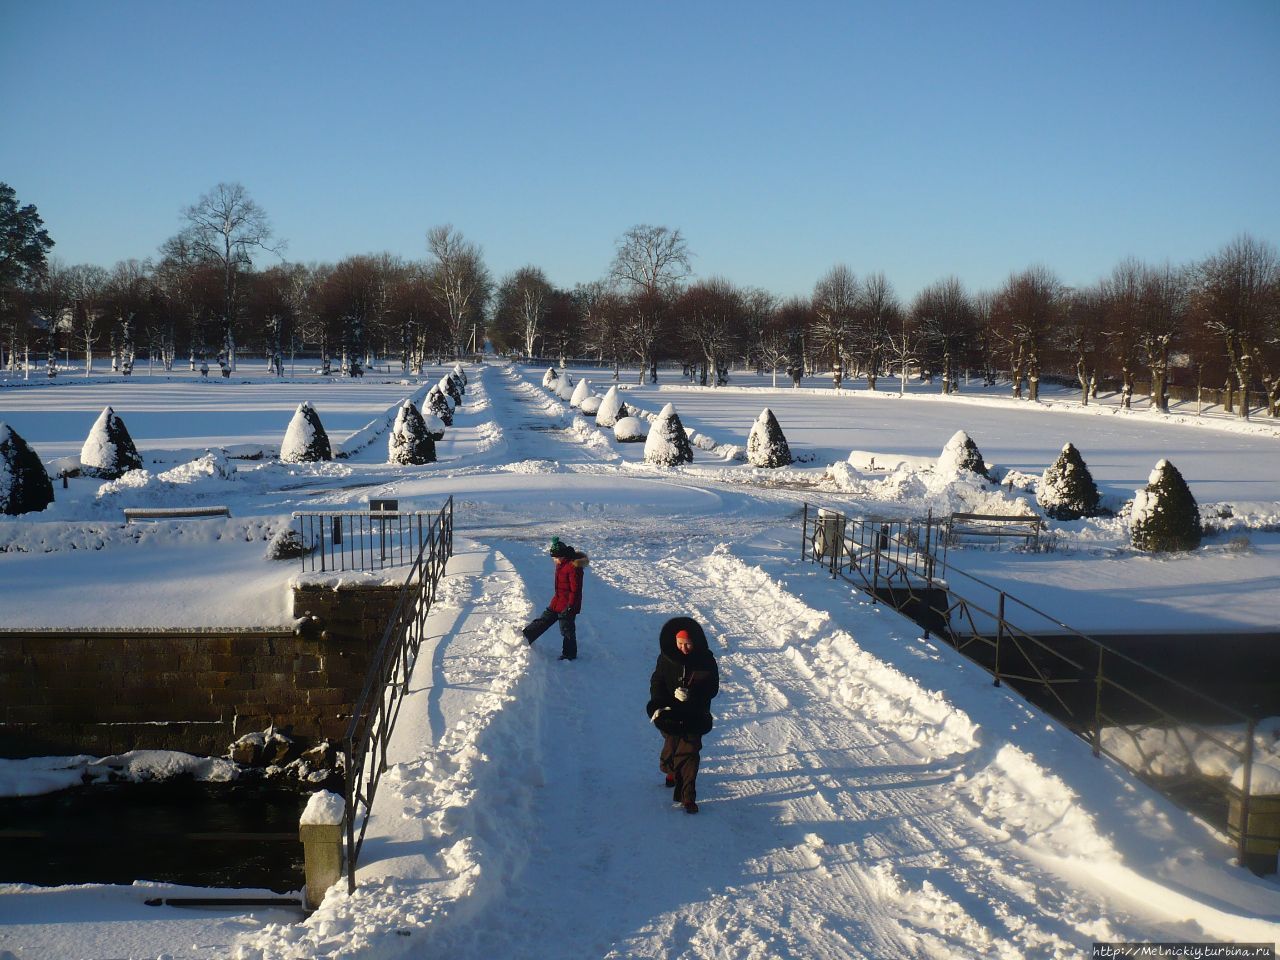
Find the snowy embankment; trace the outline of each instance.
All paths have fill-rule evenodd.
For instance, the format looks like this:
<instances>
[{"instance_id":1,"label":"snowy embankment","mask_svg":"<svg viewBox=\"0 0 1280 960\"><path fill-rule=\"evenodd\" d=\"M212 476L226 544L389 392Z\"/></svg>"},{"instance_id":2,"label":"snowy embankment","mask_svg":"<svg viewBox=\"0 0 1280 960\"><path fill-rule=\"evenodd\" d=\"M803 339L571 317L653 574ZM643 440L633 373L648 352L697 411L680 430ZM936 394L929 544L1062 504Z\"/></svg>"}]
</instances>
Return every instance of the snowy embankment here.
<instances>
[{"instance_id":1,"label":"snowy embankment","mask_svg":"<svg viewBox=\"0 0 1280 960\"><path fill-rule=\"evenodd\" d=\"M707 387L682 383L658 385L656 389L663 392L688 391L718 394L745 393L755 396L767 395L864 398L880 401L919 401L931 403L992 407L1020 410L1044 410L1093 417L1130 419L1259 436L1280 438L1280 424L1266 418L1245 420L1235 416L1220 414L1205 416L1182 412L1175 407L1167 415L1156 410L1137 407L1125 408L1116 403L1094 401L1087 405L1081 405L1077 393L1074 400L1066 391L1043 392L1040 400L1032 401L1014 397L957 393L948 395L916 389L903 394L893 390L842 389L805 387L733 386Z\"/></svg>"}]
</instances>

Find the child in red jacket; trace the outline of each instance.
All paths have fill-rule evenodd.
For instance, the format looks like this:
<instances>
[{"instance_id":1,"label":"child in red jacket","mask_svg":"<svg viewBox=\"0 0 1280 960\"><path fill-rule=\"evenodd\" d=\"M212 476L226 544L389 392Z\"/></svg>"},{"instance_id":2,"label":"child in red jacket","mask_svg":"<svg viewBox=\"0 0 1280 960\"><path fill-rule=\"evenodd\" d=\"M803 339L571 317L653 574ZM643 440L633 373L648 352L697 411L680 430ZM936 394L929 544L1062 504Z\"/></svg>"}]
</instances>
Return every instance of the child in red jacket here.
<instances>
[{"instance_id":1,"label":"child in red jacket","mask_svg":"<svg viewBox=\"0 0 1280 960\"><path fill-rule=\"evenodd\" d=\"M559 621L562 637L562 651L559 660L575 660L577 656L576 631L576 615L581 611L583 572L589 561L586 555L561 542L558 537L552 537L549 553L556 565L555 576L555 590L553 598L542 614L523 629L523 634L530 645L555 622Z\"/></svg>"}]
</instances>

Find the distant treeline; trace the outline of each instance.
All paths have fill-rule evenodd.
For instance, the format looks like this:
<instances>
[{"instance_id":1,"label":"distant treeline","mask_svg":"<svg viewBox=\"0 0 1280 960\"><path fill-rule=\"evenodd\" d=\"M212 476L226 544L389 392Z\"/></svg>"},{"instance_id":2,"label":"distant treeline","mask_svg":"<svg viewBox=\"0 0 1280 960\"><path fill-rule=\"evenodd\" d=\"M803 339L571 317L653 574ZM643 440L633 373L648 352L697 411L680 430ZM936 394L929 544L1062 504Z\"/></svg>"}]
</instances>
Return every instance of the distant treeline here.
<instances>
[{"instance_id":1,"label":"distant treeline","mask_svg":"<svg viewBox=\"0 0 1280 960\"><path fill-rule=\"evenodd\" d=\"M956 391L967 376L1010 380L1014 396L1036 399L1042 379L1077 383L1083 403L1112 384L1126 406L1140 389L1157 409L1166 410L1172 390L1185 397L1211 387L1218 402L1246 417L1251 400L1280 416L1280 260L1273 245L1244 234L1195 263L1154 265L1128 258L1092 287L1070 288L1044 265L1015 271L998 290L969 291L958 277L943 277L903 303L884 274L834 265L816 281L811 297L786 299L720 278L694 279L686 240L679 229L638 224L620 238L607 276L566 289L553 286L539 267L528 265L495 282L479 248L449 224L428 229L421 262L384 254L350 256L335 264L288 263L264 213L239 184L220 184L183 212L185 228L161 244L156 259L119 261L114 267L63 264L46 255L53 245L34 206L19 207L13 189L0 183L0 366L31 369L34 354L54 376L59 355L82 355L91 374L95 355L107 355L112 369L128 375L139 354L164 365L218 363L229 373L245 353L272 360L300 352L319 355L324 371L354 372L377 357L395 359L407 373L435 358L463 355L488 341L500 353L522 356L590 357L615 367L638 365L643 377L672 359L690 367L702 383L716 384L734 363L788 375L829 374L838 387L851 380L917 375L936 380L942 393Z\"/></svg>"}]
</instances>

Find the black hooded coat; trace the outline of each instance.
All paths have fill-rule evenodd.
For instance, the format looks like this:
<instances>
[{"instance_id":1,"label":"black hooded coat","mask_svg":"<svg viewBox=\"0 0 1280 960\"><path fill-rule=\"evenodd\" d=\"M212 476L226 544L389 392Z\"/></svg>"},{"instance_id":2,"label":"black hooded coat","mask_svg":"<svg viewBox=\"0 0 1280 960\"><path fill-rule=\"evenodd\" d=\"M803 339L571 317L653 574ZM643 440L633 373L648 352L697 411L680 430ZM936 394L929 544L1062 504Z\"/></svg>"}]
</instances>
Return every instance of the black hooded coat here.
<instances>
[{"instance_id":1,"label":"black hooded coat","mask_svg":"<svg viewBox=\"0 0 1280 960\"><path fill-rule=\"evenodd\" d=\"M650 682L650 698L646 707L646 714L652 718L655 711L661 711L654 724L665 734L686 737L701 736L710 731L714 725L709 703L718 693L719 683L718 665L708 646L704 631L696 621L688 617L676 617L665 623L660 632L660 654ZM675 636L679 630L686 630L690 636L693 648L687 656L676 648ZM675 698L675 690L682 686L687 688L689 697L683 702Z\"/></svg>"}]
</instances>

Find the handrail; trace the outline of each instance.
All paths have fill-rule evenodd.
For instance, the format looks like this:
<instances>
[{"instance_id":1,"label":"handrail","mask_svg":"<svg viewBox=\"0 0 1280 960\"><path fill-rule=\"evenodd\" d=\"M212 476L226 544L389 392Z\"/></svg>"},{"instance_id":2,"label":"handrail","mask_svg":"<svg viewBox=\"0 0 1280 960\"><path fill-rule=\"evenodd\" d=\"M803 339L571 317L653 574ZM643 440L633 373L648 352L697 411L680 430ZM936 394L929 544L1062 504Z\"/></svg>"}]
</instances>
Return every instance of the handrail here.
<instances>
[{"instance_id":1,"label":"handrail","mask_svg":"<svg viewBox=\"0 0 1280 960\"><path fill-rule=\"evenodd\" d=\"M1124 710L1145 712L1164 724L1181 746L1188 776L1201 779L1241 805L1238 857L1245 863L1248 842L1261 836L1250 832L1249 812L1256 720L1096 638L1079 631L1000 588L951 565L931 551L938 522L931 518L910 519L850 518L839 511L825 508L812 515L808 502L803 509L801 559L811 559L878 600L884 599L909 617L914 609L926 631L937 629L951 645L962 651L975 643L987 649L990 662L974 654L967 655L991 673L997 686L1004 680L1021 682L1056 703L1058 716L1069 718L1067 727L1091 745L1094 756L1106 755L1149 783L1157 779L1152 756L1134 731L1134 724L1115 715ZM1226 741L1210 726L1177 718L1149 696L1127 685L1136 676L1170 696L1246 729L1243 746ZM1189 731L1239 761L1243 772L1242 787L1204 773L1183 731ZM1087 655L1082 663L1009 619L1010 602L1066 632L1062 639L1080 640ZM954 582L967 580L998 595L998 611L990 610L954 590ZM1058 688L1088 683L1093 689L1091 709L1073 708ZM1127 736L1141 762L1135 763L1115 750L1114 738ZM1011 672L1008 644L1034 676ZM1053 677L1047 672L1054 661L1070 666L1067 677ZM967 621L969 633L958 632L953 620ZM1104 721L1111 721L1112 743L1103 735ZM1164 790L1173 800L1186 808L1185 799ZM981 629L974 615L991 623ZM946 594L938 607L937 590Z\"/></svg>"},{"instance_id":2,"label":"handrail","mask_svg":"<svg viewBox=\"0 0 1280 960\"><path fill-rule=\"evenodd\" d=\"M425 526L430 520L431 514L417 511L301 511L293 513L303 545L301 560L303 572L326 572L379 570L412 562L419 555L426 536Z\"/></svg>"},{"instance_id":3,"label":"handrail","mask_svg":"<svg viewBox=\"0 0 1280 960\"><path fill-rule=\"evenodd\" d=\"M345 810L346 839L345 862L349 892L354 892L356 867L380 777L386 769L388 745L403 702L437 588L453 550L454 504L452 495L438 512L429 518L422 545L397 598L397 602L374 655L344 738L346 743Z\"/></svg>"}]
</instances>

